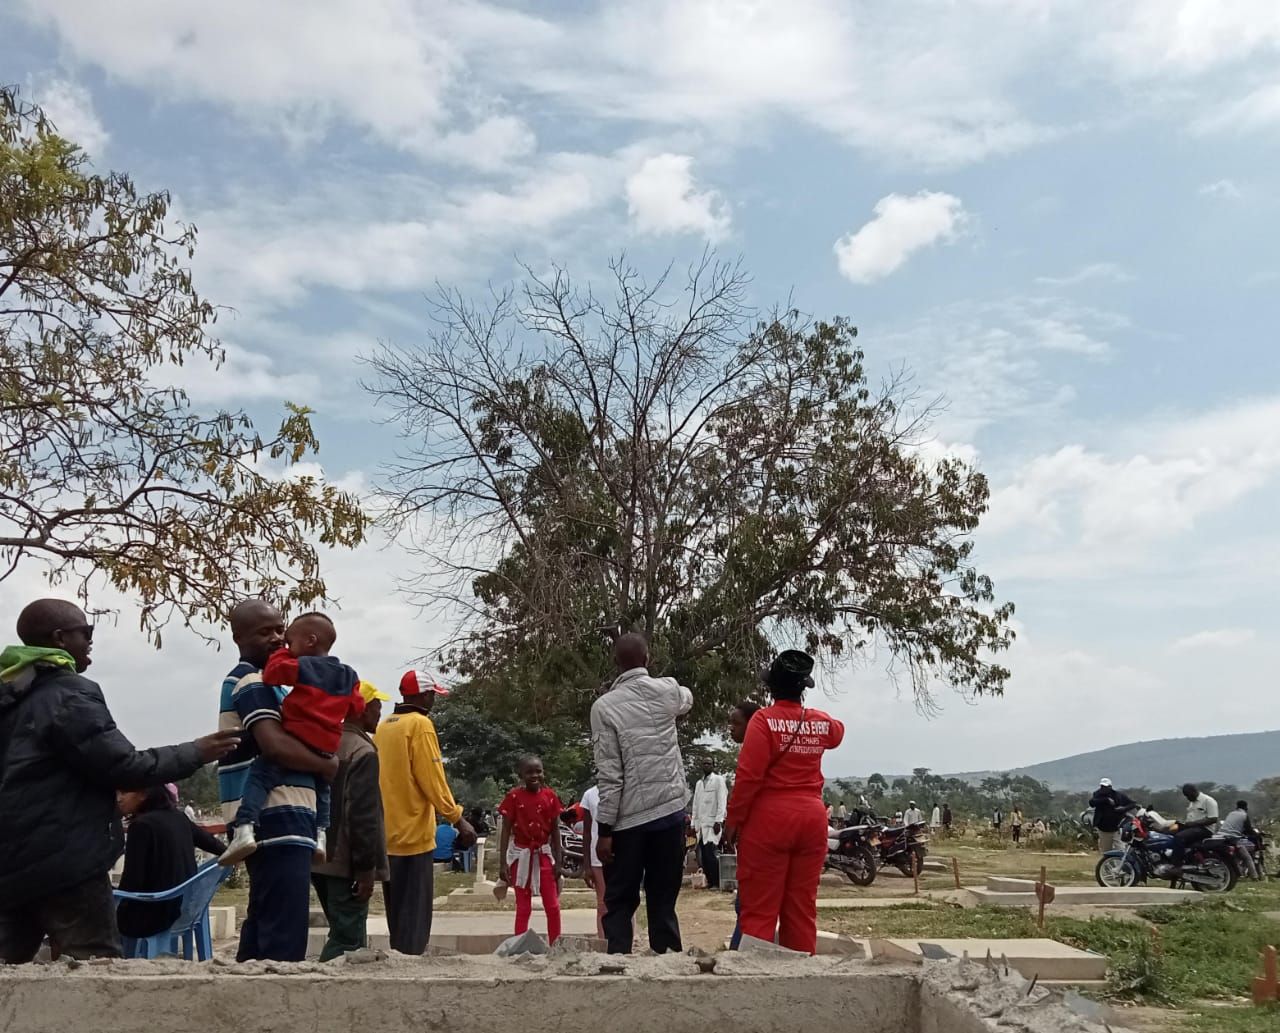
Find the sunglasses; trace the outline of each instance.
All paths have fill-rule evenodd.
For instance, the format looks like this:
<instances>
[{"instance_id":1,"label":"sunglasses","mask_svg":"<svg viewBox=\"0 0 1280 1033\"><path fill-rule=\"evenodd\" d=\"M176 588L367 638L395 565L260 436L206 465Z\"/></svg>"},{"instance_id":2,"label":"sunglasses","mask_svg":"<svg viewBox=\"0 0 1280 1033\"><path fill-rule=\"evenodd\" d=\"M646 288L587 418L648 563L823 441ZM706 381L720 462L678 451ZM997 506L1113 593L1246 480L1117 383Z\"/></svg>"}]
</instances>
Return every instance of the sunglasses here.
<instances>
[{"instance_id":1,"label":"sunglasses","mask_svg":"<svg viewBox=\"0 0 1280 1033\"><path fill-rule=\"evenodd\" d=\"M83 634L87 641L92 641L94 632L94 625L90 624L80 625L57 629L60 633L69 634L78 632Z\"/></svg>"}]
</instances>

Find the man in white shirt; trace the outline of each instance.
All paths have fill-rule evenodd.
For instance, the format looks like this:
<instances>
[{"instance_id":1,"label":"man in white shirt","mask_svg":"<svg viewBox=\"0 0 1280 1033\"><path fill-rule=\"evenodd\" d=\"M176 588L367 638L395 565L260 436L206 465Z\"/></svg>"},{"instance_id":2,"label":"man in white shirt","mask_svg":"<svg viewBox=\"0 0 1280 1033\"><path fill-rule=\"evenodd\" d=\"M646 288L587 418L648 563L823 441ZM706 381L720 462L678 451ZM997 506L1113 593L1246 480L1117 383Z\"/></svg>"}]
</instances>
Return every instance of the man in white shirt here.
<instances>
[{"instance_id":1,"label":"man in white shirt","mask_svg":"<svg viewBox=\"0 0 1280 1033\"><path fill-rule=\"evenodd\" d=\"M841 827L844 827L848 819L848 808L842 799L836 810L836 817Z\"/></svg>"},{"instance_id":2,"label":"man in white shirt","mask_svg":"<svg viewBox=\"0 0 1280 1033\"><path fill-rule=\"evenodd\" d=\"M936 829L942 825L942 814L941 809L936 803L932 810L930 825L931 829Z\"/></svg>"},{"instance_id":3,"label":"man in white shirt","mask_svg":"<svg viewBox=\"0 0 1280 1033\"><path fill-rule=\"evenodd\" d=\"M1181 867L1186 847L1210 837L1219 824L1219 809L1216 800L1198 789L1195 785L1188 783L1182 787L1182 793L1189 803L1186 820L1177 824L1174 838L1172 862L1176 866Z\"/></svg>"},{"instance_id":4,"label":"man in white shirt","mask_svg":"<svg viewBox=\"0 0 1280 1033\"><path fill-rule=\"evenodd\" d=\"M724 777L714 771L714 762L709 756L702 763L704 775L696 784L693 794L691 814L692 824L698 835L701 865L705 876L708 889L719 889L719 871L718 852L727 806L727 789Z\"/></svg>"},{"instance_id":5,"label":"man in white shirt","mask_svg":"<svg viewBox=\"0 0 1280 1033\"><path fill-rule=\"evenodd\" d=\"M909 807L903 815L903 823L908 826L915 824L922 823L924 819L923 814L917 806L916 802L913 800L909 802Z\"/></svg>"}]
</instances>

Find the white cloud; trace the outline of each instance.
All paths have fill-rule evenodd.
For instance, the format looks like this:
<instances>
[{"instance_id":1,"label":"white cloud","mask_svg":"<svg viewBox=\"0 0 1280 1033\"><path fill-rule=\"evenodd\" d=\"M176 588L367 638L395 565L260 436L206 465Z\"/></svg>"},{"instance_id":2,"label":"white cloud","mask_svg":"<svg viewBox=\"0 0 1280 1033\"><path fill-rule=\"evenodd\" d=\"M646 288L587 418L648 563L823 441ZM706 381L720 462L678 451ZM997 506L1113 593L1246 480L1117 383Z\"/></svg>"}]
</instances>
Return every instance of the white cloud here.
<instances>
[{"instance_id":1,"label":"white cloud","mask_svg":"<svg viewBox=\"0 0 1280 1033\"><path fill-rule=\"evenodd\" d=\"M1096 21L1095 47L1123 74L1144 78L1165 75L1193 76L1260 54L1272 53L1280 47L1280 8L1270 0L1234 0L1228 4L1215 0L1134 0L1122 5L1102 4L1107 10ZM1077 8L1087 23L1100 13L1085 6Z\"/></svg>"},{"instance_id":2,"label":"white cloud","mask_svg":"<svg viewBox=\"0 0 1280 1033\"><path fill-rule=\"evenodd\" d=\"M330 181L324 188L278 203L248 193L219 208L194 212L190 218L201 227L196 266L204 292L228 305L277 307L302 301L309 289L321 288L353 293L427 290L436 279L450 280L499 254L543 246L550 231L601 206L620 187L621 165L613 159L561 154L542 160L520 180L503 188L476 186L442 188L430 180L399 176L362 180L359 190L344 182Z\"/></svg>"},{"instance_id":3,"label":"white cloud","mask_svg":"<svg viewBox=\"0 0 1280 1033\"><path fill-rule=\"evenodd\" d=\"M939 307L902 326L877 329L877 353L889 362L904 361L925 394L945 397L945 407L934 424L947 441L970 441L984 428L1000 422L1042 426L1053 420L1074 397L1073 387L1047 368L1064 357L1104 361L1111 355L1110 336L1128 325L1122 317L1052 297L1014 296L995 303L958 303Z\"/></svg>"},{"instance_id":4,"label":"white cloud","mask_svg":"<svg viewBox=\"0 0 1280 1033\"><path fill-rule=\"evenodd\" d=\"M1074 443L1030 460L1010 482L994 491L984 527L989 533L1020 532L1036 547L1058 554L1073 544L1090 554L1089 566L1138 563L1156 544L1189 533L1203 517L1226 509L1280 476L1280 396L1249 401L1181 419L1155 421L1114 436L1117 454L1106 454Z\"/></svg>"},{"instance_id":5,"label":"white cloud","mask_svg":"<svg viewBox=\"0 0 1280 1033\"><path fill-rule=\"evenodd\" d=\"M1074 272L1062 277L1040 276L1036 278L1036 283L1051 286L1072 286L1088 282L1101 281L1113 283L1124 283L1131 282L1136 278L1121 266L1112 262L1099 262L1085 265Z\"/></svg>"},{"instance_id":6,"label":"white cloud","mask_svg":"<svg viewBox=\"0 0 1280 1033\"><path fill-rule=\"evenodd\" d=\"M700 234L713 243L723 239L729 233L731 218L728 205L715 190L698 190L692 171L693 161L691 156L666 153L648 157L626 181L626 194L629 214L636 229L642 233L656 235L687 233Z\"/></svg>"},{"instance_id":7,"label":"white cloud","mask_svg":"<svg viewBox=\"0 0 1280 1033\"><path fill-rule=\"evenodd\" d=\"M1233 180L1226 178L1202 185L1197 192L1201 195L1226 200L1237 200L1243 197L1243 191Z\"/></svg>"},{"instance_id":8,"label":"white cloud","mask_svg":"<svg viewBox=\"0 0 1280 1033\"><path fill-rule=\"evenodd\" d=\"M101 156L111 136L95 112L91 95L85 87L68 79L54 78L33 89L34 99L42 108L61 136L77 144L93 157Z\"/></svg>"},{"instance_id":9,"label":"white cloud","mask_svg":"<svg viewBox=\"0 0 1280 1033\"><path fill-rule=\"evenodd\" d=\"M1206 630L1178 638L1170 645L1170 650L1175 653L1207 649L1230 648L1246 644L1254 640L1257 633L1251 628L1225 628L1224 629Z\"/></svg>"},{"instance_id":10,"label":"white cloud","mask_svg":"<svg viewBox=\"0 0 1280 1033\"><path fill-rule=\"evenodd\" d=\"M1242 96L1211 108L1193 123L1193 129L1202 133L1227 132L1246 132L1271 128L1280 122L1280 82L1256 88Z\"/></svg>"},{"instance_id":11,"label":"white cloud","mask_svg":"<svg viewBox=\"0 0 1280 1033\"><path fill-rule=\"evenodd\" d=\"M888 276L900 268L915 252L934 245L953 241L967 218L962 202L951 194L929 191L922 191L914 195L891 194L879 200L874 207L874 217L854 233L841 238L833 245L840 272L854 283L866 285Z\"/></svg>"},{"instance_id":12,"label":"white cloud","mask_svg":"<svg viewBox=\"0 0 1280 1033\"><path fill-rule=\"evenodd\" d=\"M199 357L189 357L182 366L167 365L162 368L166 385L183 389L196 407L266 399L286 399L302 404L314 399L321 389L320 378L313 373L280 371L271 356L243 348L233 343L223 342L224 360L220 366Z\"/></svg>"},{"instance_id":13,"label":"white cloud","mask_svg":"<svg viewBox=\"0 0 1280 1033\"><path fill-rule=\"evenodd\" d=\"M191 5L139 0L122 20L108 6L88 0L64 0L54 5L26 0L28 18L54 27L73 55L95 63L119 79L152 89L165 100L199 100L227 106L259 128L275 128L297 142L313 142L333 125L362 127L390 146L432 157L457 107L466 105L460 78L465 71L465 56L454 42L453 23L472 17L496 37L518 34L531 44L537 37L538 21L515 12L474 4L461 11L448 3L407 0L285 0L265 5L247 0L230 0L214 5ZM511 135L510 125L482 126L477 128L481 164L491 160L492 135ZM443 144L451 162L467 156L446 139Z\"/></svg>"},{"instance_id":14,"label":"white cloud","mask_svg":"<svg viewBox=\"0 0 1280 1033\"><path fill-rule=\"evenodd\" d=\"M521 119L508 115L487 117L468 130L457 130L446 133L435 143L432 152L434 156L487 171L496 171L504 168L514 161L533 154L537 146L537 138L532 129Z\"/></svg>"}]
</instances>

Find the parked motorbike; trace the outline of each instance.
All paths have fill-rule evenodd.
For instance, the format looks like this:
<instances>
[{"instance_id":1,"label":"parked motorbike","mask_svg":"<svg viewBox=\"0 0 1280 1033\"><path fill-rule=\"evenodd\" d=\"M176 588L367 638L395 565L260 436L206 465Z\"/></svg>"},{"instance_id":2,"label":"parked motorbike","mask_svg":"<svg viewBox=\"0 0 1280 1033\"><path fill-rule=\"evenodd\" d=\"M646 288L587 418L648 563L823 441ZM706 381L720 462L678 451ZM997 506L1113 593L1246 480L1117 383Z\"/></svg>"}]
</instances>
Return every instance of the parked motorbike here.
<instances>
[{"instance_id":1,"label":"parked motorbike","mask_svg":"<svg viewBox=\"0 0 1280 1033\"><path fill-rule=\"evenodd\" d=\"M1235 847L1234 862L1237 873L1240 878L1248 878L1250 873L1246 857L1246 852L1252 855L1255 866L1260 876L1266 878L1265 864L1266 860L1266 836L1258 830L1252 837L1234 838L1230 841Z\"/></svg>"},{"instance_id":2,"label":"parked motorbike","mask_svg":"<svg viewBox=\"0 0 1280 1033\"><path fill-rule=\"evenodd\" d=\"M573 827L565 825L562 820L560 828L563 862L562 869L566 880L574 880L582 878L584 870L583 863L583 853L584 843L582 835L575 831Z\"/></svg>"},{"instance_id":3,"label":"parked motorbike","mask_svg":"<svg viewBox=\"0 0 1280 1033\"><path fill-rule=\"evenodd\" d=\"M862 824L838 829L828 828L828 852L824 868L844 874L854 885L867 886L873 883L878 868L877 851L880 841L879 836L880 826Z\"/></svg>"},{"instance_id":4,"label":"parked motorbike","mask_svg":"<svg viewBox=\"0 0 1280 1033\"><path fill-rule=\"evenodd\" d=\"M924 860L928 854L927 843L929 839L926 822L917 822L906 826L896 827L882 827L879 833L879 861L880 867L891 865L907 876L911 876L914 872L918 874L923 871Z\"/></svg>"},{"instance_id":5,"label":"parked motorbike","mask_svg":"<svg viewBox=\"0 0 1280 1033\"><path fill-rule=\"evenodd\" d=\"M1225 892L1233 889L1239 877L1235 858L1236 846L1224 837L1213 836L1187 847L1180 874L1171 861L1174 836L1154 827L1154 822L1143 809L1123 820L1118 835L1125 848L1106 852L1096 864L1095 877L1099 885L1107 887L1129 887L1152 880L1169 880L1172 887L1181 883L1201 892Z\"/></svg>"}]
</instances>

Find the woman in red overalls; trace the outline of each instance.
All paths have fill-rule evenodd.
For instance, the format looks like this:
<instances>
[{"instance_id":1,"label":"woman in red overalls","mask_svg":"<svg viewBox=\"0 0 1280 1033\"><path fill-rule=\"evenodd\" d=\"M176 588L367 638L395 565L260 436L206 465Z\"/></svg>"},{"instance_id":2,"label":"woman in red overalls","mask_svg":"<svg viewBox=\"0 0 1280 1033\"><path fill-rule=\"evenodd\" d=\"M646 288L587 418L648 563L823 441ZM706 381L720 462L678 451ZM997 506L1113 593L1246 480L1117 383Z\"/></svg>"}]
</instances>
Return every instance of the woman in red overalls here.
<instances>
[{"instance_id":1,"label":"woman in red overalls","mask_svg":"<svg viewBox=\"0 0 1280 1033\"><path fill-rule=\"evenodd\" d=\"M740 754L726 821L726 837L737 845L742 934L770 942L795 950L814 955L817 947L817 892L827 850L826 810L822 798L824 778L821 768L822 753L841 744L845 726L825 712L801 705L805 689L812 686L813 657L796 650L786 650L775 659L765 679L775 704L757 712L750 720Z\"/></svg>"}]
</instances>

